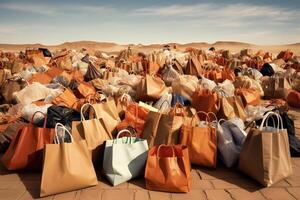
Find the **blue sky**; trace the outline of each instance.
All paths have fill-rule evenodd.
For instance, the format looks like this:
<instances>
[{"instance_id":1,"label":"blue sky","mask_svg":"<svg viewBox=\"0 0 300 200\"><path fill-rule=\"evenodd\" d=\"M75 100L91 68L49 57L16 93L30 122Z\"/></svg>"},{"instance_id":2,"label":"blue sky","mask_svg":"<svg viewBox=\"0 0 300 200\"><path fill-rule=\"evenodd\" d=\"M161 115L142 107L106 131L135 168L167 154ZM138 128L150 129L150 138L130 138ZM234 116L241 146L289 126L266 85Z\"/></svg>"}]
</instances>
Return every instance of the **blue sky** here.
<instances>
[{"instance_id":1,"label":"blue sky","mask_svg":"<svg viewBox=\"0 0 300 200\"><path fill-rule=\"evenodd\" d=\"M139 0L125 1L109 0L111 1L81 0L65 1L53 0L49 1L37 0L20 1L12 0L8 1L0 0L0 43L32 43L57 44L67 41L90 40L95 41L114 42L122 44L135 43L141 43L145 44L154 43L177 42L181 43L194 42L237 41L248 42L258 44L283 44L300 42L300 0L254 0L250 1L242 0L222 0L188 0L184 1L172 0L152 0L145 1Z\"/></svg>"}]
</instances>

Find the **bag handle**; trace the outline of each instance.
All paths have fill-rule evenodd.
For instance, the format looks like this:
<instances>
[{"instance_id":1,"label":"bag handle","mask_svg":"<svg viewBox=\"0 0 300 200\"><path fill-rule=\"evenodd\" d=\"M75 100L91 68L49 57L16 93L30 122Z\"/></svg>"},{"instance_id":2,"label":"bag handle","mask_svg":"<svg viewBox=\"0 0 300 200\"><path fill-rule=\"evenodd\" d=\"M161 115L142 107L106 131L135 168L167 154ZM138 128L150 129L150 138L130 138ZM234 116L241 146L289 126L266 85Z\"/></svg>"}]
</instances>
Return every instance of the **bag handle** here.
<instances>
[{"instance_id":1,"label":"bag handle","mask_svg":"<svg viewBox=\"0 0 300 200\"><path fill-rule=\"evenodd\" d=\"M64 135L66 131L69 135L71 139L71 143L73 142L73 138L71 133L69 131L64 125L60 123L56 123L55 128L55 132L54 143L56 144L60 144L60 142L58 136L58 131L57 133L58 127L62 127L60 128L64 129ZM64 144L64 139L63 142Z\"/></svg>"},{"instance_id":2,"label":"bag handle","mask_svg":"<svg viewBox=\"0 0 300 200\"><path fill-rule=\"evenodd\" d=\"M120 131L119 131L117 135L116 139L114 143L117 144L118 142L119 136L123 133L129 133L130 135L130 140L129 144L133 143L132 142L132 138L133 138L131 131L128 130L128 129L124 129Z\"/></svg>"},{"instance_id":3,"label":"bag handle","mask_svg":"<svg viewBox=\"0 0 300 200\"><path fill-rule=\"evenodd\" d=\"M36 111L32 116L30 123L33 124L34 117L37 113L41 113L44 117L44 121L43 128L46 128L47 116L46 114L40 111Z\"/></svg>"},{"instance_id":4,"label":"bag handle","mask_svg":"<svg viewBox=\"0 0 300 200\"><path fill-rule=\"evenodd\" d=\"M172 149L172 157L175 157L175 151L173 146L172 145L168 145L162 144L158 146L157 151L157 158L160 158L159 154L160 156L160 150L162 146L169 147Z\"/></svg>"},{"instance_id":5,"label":"bag handle","mask_svg":"<svg viewBox=\"0 0 300 200\"><path fill-rule=\"evenodd\" d=\"M168 100L164 100L162 104L160 105L159 110L161 110L163 105L165 104L163 103L167 103L171 108L171 106Z\"/></svg>"},{"instance_id":6,"label":"bag handle","mask_svg":"<svg viewBox=\"0 0 300 200\"><path fill-rule=\"evenodd\" d=\"M216 115L214 115L216 114L212 112L208 112L208 113L203 111L199 111L197 112L192 116L191 123L191 125L195 117L196 116L200 113L204 114L206 116L206 120L205 120L207 124L209 124L208 121L208 119L210 123L213 122L209 116L210 114L213 115L216 120L214 121L218 122L218 119Z\"/></svg>"},{"instance_id":7,"label":"bag handle","mask_svg":"<svg viewBox=\"0 0 300 200\"><path fill-rule=\"evenodd\" d=\"M87 106L87 105L93 108L97 119L98 118L99 118L96 111L94 107L91 103L84 103L86 104L82 105L80 113L81 113L81 121L85 121L86 119L84 117L83 112L83 108Z\"/></svg>"},{"instance_id":8,"label":"bag handle","mask_svg":"<svg viewBox=\"0 0 300 200\"><path fill-rule=\"evenodd\" d=\"M283 123L282 119L280 115L274 112L271 111L269 112L266 114L265 114L259 129L261 132L266 121L267 123L268 121L271 116L276 116L277 118L277 123L278 121L277 128L277 132L279 132L279 130L282 130L283 130ZM280 128L280 124L281 125L281 129Z\"/></svg>"}]
</instances>

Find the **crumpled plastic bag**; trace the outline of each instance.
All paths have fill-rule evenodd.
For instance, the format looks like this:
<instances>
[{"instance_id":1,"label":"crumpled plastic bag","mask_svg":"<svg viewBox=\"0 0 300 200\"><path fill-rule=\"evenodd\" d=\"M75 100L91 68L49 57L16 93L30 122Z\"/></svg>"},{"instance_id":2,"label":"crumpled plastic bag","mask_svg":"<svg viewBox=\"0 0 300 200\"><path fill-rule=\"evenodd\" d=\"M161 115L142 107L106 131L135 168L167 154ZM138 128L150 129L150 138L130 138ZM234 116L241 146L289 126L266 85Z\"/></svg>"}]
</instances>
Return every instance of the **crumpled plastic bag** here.
<instances>
[{"instance_id":1,"label":"crumpled plastic bag","mask_svg":"<svg viewBox=\"0 0 300 200\"><path fill-rule=\"evenodd\" d=\"M202 76L200 80L199 81L200 86L204 88L209 89L211 91L218 85L213 81Z\"/></svg>"},{"instance_id":2,"label":"crumpled plastic bag","mask_svg":"<svg viewBox=\"0 0 300 200\"><path fill-rule=\"evenodd\" d=\"M176 80L172 82L172 87L173 93L176 93L181 95L185 97L191 101L192 100L192 96L198 86L198 79L196 76L188 75L180 75Z\"/></svg>"},{"instance_id":3,"label":"crumpled plastic bag","mask_svg":"<svg viewBox=\"0 0 300 200\"><path fill-rule=\"evenodd\" d=\"M31 84L19 91L14 93L13 96L16 100L16 101L25 105L29 104L33 102L45 99L46 97L52 93L52 89L48 88L44 85L41 84L37 82L35 82Z\"/></svg>"},{"instance_id":4,"label":"crumpled plastic bag","mask_svg":"<svg viewBox=\"0 0 300 200\"><path fill-rule=\"evenodd\" d=\"M162 79L165 83L167 86L171 86L172 82L179 78L179 74L172 66L168 66L164 68L161 73L162 77Z\"/></svg>"},{"instance_id":5,"label":"crumpled plastic bag","mask_svg":"<svg viewBox=\"0 0 300 200\"><path fill-rule=\"evenodd\" d=\"M161 98L154 104L154 107L158 109L160 111L158 112L164 113L168 113L170 111L172 98L172 94L170 93L167 93L163 94Z\"/></svg>"},{"instance_id":6,"label":"crumpled plastic bag","mask_svg":"<svg viewBox=\"0 0 300 200\"><path fill-rule=\"evenodd\" d=\"M34 104L30 104L26 105L22 108L21 115L23 118L30 122L34 113L38 111L39 111L45 114L46 116L47 112L47 109L53 104L46 104L42 106L38 106ZM44 115L40 114L42 113L38 113L34 115L33 123L37 123L44 118Z\"/></svg>"},{"instance_id":7,"label":"crumpled plastic bag","mask_svg":"<svg viewBox=\"0 0 300 200\"><path fill-rule=\"evenodd\" d=\"M217 130L218 145L217 145L220 155L221 160L222 160L226 167L232 167L238 160L241 149L243 144L246 137L246 133L243 129L244 125L242 120L238 118L233 118L233 119L226 121L222 124L218 123Z\"/></svg>"},{"instance_id":8,"label":"crumpled plastic bag","mask_svg":"<svg viewBox=\"0 0 300 200\"><path fill-rule=\"evenodd\" d=\"M273 106L267 107L267 108L263 106L257 106L247 105L245 109L246 112L248 117L248 118L245 120L250 122L258 120L263 118L265 112L270 111L275 108Z\"/></svg>"},{"instance_id":9,"label":"crumpled plastic bag","mask_svg":"<svg viewBox=\"0 0 300 200\"><path fill-rule=\"evenodd\" d=\"M224 93L225 91L225 96L230 97L234 96L235 88L232 82L233 81L231 81L227 79L222 83L219 83L218 86Z\"/></svg>"}]
</instances>

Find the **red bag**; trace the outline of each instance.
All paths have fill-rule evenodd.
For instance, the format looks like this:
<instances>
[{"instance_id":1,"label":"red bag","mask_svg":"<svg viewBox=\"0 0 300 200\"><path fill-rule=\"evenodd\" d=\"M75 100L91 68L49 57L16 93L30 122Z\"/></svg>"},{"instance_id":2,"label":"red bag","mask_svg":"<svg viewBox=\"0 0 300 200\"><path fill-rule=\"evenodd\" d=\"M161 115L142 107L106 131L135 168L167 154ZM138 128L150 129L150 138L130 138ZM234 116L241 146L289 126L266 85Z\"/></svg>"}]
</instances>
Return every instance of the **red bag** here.
<instances>
[{"instance_id":1,"label":"red bag","mask_svg":"<svg viewBox=\"0 0 300 200\"><path fill-rule=\"evenodd\" d=\"M43 112L38 111L33 114L30 124L25 125L18 128L17 133L13 139L8 149L1 159L4 165L8 170L29 169L42 169L43 153L44 145L52 143L55 134L54 129L50 128L46 128L47 117ZM36 113L40 113L44 115L45 119L44 120L44 124L43 128L33 126L32 122Z\"/></svg>"}]
</instances>

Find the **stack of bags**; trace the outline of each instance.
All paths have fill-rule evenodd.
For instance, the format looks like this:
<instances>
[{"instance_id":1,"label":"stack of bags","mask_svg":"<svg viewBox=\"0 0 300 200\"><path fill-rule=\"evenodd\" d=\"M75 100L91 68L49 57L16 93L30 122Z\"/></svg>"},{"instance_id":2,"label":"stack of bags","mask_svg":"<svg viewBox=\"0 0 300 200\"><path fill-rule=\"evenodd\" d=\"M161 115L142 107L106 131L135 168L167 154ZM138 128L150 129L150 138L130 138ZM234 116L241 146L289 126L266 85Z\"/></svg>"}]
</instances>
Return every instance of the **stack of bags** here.
<instances>
[{"instance_id":1,"label":"stack of bags","mask_svg":"<svg viewBox=\"0 0 300 200\"><path fill-rule=\"evenodd\" d=\"M266 186L270 186L292 174L291 156L300 156L300 141L295 135L295 128L287 113L289 105L299 107L299 58L289 51L282 52L276 58L269 53L260 51L254 55L248 48L234 55L228 51L211 49L207 51L192 49L182 52L167 50L147 54L135 53L130 49L123 51L115 58L99 53L91 55L84 51L63 50L52 54L47 49L28 50L24 53L17 54L5 53L1 54L1 101L8 104L2 111L0 117L1 124L0 149L4 154L1 159L7 170L42 170L41 197L88 187L98 184L96 171L101 172L113 186L144 175L147 189L171 192L189 192L191 188L191 164L205 167L216 168L219 161L227 167L237 167L242 171Z\"/></svg>"}]
</instances>

